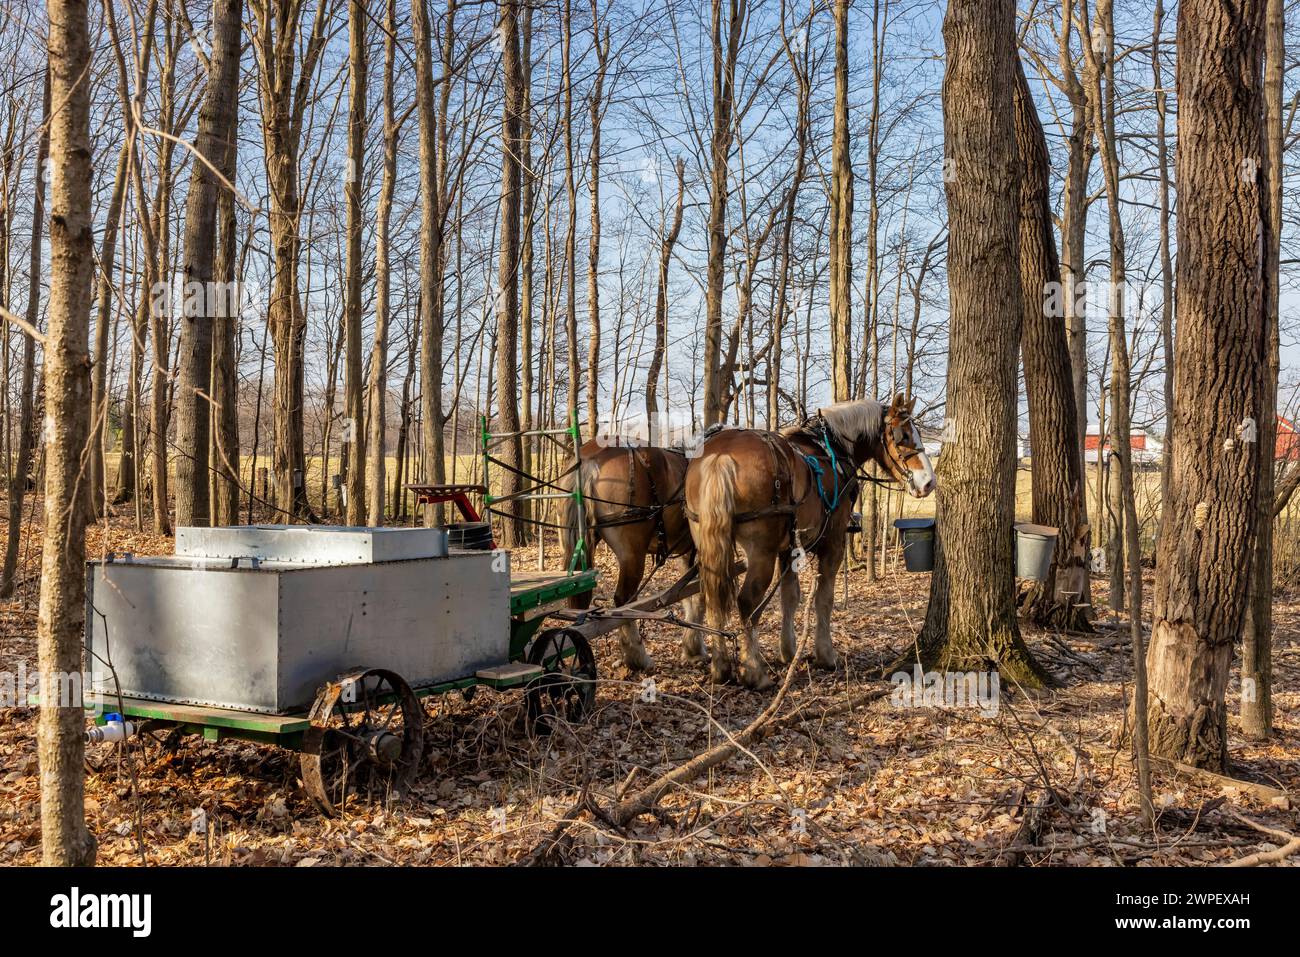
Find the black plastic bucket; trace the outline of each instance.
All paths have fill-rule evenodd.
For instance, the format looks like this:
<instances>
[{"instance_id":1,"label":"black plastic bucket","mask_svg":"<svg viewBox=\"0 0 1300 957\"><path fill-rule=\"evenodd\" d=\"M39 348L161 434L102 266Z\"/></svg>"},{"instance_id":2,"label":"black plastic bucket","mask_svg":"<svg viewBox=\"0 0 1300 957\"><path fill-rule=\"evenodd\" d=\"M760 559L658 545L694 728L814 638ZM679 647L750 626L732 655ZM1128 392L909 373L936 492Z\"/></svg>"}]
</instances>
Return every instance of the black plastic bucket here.
<instances>
[{"instance_id":1,"label":"black plastic bucket","mask_svg":"<svg viewBox=\"0 0 1300 957\"><path fill-rule=\"evenodd\" d=\"M914 519L899 519L894 522L894 526L898 531L903 549L903 554L906 570L910 572L925 572L932 571L934 566L934 548L936 529L936 520L932 518L918 518Z\"/></svg>"},{"instance_id":2,"label":"black plastic bucket","mask_svg":"<svg viewBox=\"0 0 1300 957\"><path fill-rule=\"evenodd\" d=\"M449 548L469 550L492 550L494 545L491 527L488 522L462 522L448 524L441 527L447 531Z\"/></svg>"}]
</instances>

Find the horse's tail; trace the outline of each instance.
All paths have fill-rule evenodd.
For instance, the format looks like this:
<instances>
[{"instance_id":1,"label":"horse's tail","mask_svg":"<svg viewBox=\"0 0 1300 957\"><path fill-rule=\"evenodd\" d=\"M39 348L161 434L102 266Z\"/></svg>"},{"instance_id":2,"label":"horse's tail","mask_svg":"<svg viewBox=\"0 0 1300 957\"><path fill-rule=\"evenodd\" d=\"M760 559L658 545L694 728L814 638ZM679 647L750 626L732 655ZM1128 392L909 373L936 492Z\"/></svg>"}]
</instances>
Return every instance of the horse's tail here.
<instances>
[{"instance_id":1,"label":"horse's tail","mask_svg":"<svg viewBox=\"0 0 1300 957\"><path fill-rule=\"evenodd\" d=\"M594 543L594 532L595 516L587 492L591 486L593 477L592 470L596 468L596 463L583 460L579 468L575 468L562 478L559 483L565 491L572 492L576 489L582 490L582 507L585 511L585 534L582 538L587 564L591 566ZM561 506L560 531L565 567L570 565L580 537L579 504L575 496L569 495L564 498Z\"/></svg>"},{"instance_id":2,"label":"horse's tail","mask_svg":"<svg viewBox=\"0 0 1300 957\"><path fill-rule=\"evenodd\" d=\"M736 462L729 455L716 455L701 459L699 497L694 510L698 514L696 546L706 625L717 630L724 630L734 601L734 579L730 573L734 549L734 513L736 478Z\"/></svg>"}]
</instances>

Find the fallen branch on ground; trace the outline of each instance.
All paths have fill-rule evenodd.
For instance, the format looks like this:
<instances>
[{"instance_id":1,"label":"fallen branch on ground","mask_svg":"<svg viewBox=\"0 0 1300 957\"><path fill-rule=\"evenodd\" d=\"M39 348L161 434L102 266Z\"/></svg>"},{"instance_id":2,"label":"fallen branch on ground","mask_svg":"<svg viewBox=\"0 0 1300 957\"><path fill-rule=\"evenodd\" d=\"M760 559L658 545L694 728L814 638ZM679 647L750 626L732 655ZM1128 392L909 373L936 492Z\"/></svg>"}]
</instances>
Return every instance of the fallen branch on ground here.
<instances>
[{"instance_id":1,"label":"fallen branch on ground","mask_svg":"<svg viewBox=\"0 0 1300 957\"><path fill-rule=\"evenodd\" d=\"M1300 836L1296 836L1284 831L1261 824L1244 816L1229 808L1228 813L1234 818L1262 833L1266 834L1283 842L1282 846L1270 851L1263 851L1220 865L1226 867L1248 867L1279 862L1300 850Z\"/></svg>"}]
</instances>

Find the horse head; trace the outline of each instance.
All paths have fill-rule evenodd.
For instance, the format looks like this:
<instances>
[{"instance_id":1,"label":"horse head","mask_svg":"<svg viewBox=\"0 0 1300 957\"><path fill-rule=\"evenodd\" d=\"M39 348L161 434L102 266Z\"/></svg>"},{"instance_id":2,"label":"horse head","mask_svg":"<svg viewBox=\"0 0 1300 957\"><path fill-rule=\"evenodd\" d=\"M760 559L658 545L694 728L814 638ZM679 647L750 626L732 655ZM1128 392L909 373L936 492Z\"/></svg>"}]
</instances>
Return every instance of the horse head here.
<instances>
[{"instance_id":1,"label":"horse head","mask_svg":"<svg viewBox=\"0 0 1300 957\"><path fill-rule=\"evenodd\" d=\"M915 398L908 398L900 391L889 406L883 409L881 439L877 445L876 460L915 497L924 498L933 492L937 484L937 479L913 417Z\"/></svg>"},{"instance_id":2,"label":"horse head","mask_svg":"<svg viewBox=\"0 0 1300 957\"><path fill-rule=\"evenodd\" d=\"M850 448L856 467L873 460L917 498L928 496L936 487L936 477L912 417L915 399L906 399L901 393L887 406L873 400L856 400L841 402L818 410L822 420L846 450Z\"/></svg>"}]
</instances>

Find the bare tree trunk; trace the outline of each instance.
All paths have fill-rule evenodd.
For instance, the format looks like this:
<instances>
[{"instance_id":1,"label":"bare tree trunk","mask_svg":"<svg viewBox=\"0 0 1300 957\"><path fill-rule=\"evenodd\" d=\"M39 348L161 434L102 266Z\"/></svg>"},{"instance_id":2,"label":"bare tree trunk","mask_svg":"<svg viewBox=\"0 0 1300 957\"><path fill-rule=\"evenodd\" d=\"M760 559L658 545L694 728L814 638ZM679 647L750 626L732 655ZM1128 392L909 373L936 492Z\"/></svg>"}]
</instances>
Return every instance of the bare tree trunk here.
<instances>
[{"instance_id":1,"label":"bare tree trunk","mask_svg":"<svg viewBox=\"0 0 1300 957\"><path fill-rule=\"evenodd\" d=\"M352 526L362 526L366 520L365 452L366 442L363 369L362 319L363 265L362 232L364 221L362 191L367 125L367 79L368 61L366 45L367 10L365 0L349 0L349 105L348 128L348 179L345 185L346 220L345 339L345 413L348 418L344 467L346 478L346 523Z\"/></svg>"},{"instance_id":2,"label":"bare tree trunk","mask_svg":"<svg viewBox=\"0 0 1300 957\"><path fill-rule=\"evenodd\" d=\"M519 153L524 86L519 43L519 0L499 0L500 19L498 27L502 43L504 96L501 139L502 161L497 308L498 336L496 355L497 369L497 431L510 434L519 432L517 356L518 340L518 285L521 175ZM499 455L507 467L503 472L503 495L509 496L518 493L522 487L519 476L508 469L518 469L522 459L522 444L517 434L499 445ZM505 504L506 518L502 524L502 545L508 549L524 542L517 501ZM570 381L571 393L577 382Z\"/></svg>"},{"instance_id":3,"label":"bare tree trunk","mask_svg":"<svg viewBox=\"0 0 1300 957\"><path fill-rule=\"evenodd\" d=\"M521 19L521 68L523 76L523 102L520 113L522 170L521 175L520 328L520 356L521 430L526 433L536 430L532 399L535 387L534 364L536 348L533 335L535 316L535 237L537 201L536 192L537 176L533 166L532 38L533 32L533 5L525 4ZM537 474L533 450L538 447L537 437L525 436L521 444L522 470L529 474ZM521 504L521 514L526 518L532 518L534 503L541 507L545 503L526 501ZM539 547L544 538L545 528L538 528Z\"/></svg>"},{"instance_id":4,"label":"bare tree trunk","mask_svg":"<svg viewBox=\"0 0 1300 957\"><path fill-rule=\"evenodd\" d=\"M1252 739L1268 738L1273 729L1272 678L1273 527L1278 383L1280 360L1280 233L1282 226L1283 151L1284 147L1283 92L1285 48L1283 0L1266 0L1264 99L1268 226L1264 276L1267 357L1257 429L1260 452L1257 535L1246 625L1243 637L1241 715L1243 732Z\"/></svg>"},{"instance_id":5,"label":"bare tree trunk","mask_svg":"<svg viewBox=\"0 0 1300 957\"><path fill-rule=\"evenodd\" d=\"M109 362L110 331L113 321L113 275L121 213L125 195L132 144L128 138L120 151L105 218L98 265L94 360L92 375L90 482L86 485L90 519L107 512L105 497L106 443L108 409L107 396L107 379Z\"/></svg>"},{"instance_id":6,"label":"bare tree trunk","mask_svg":"<svg viewBox=\"0 0 1300 957\"><path fill-rule=\"evenodd\" d=\"M658 275L654 318L655 332L655 342L646 378L646 408L648 429L658 428L658 392L660 372L664 365L667 342L667 298L669 273L673 250L681 229L684 209L685 169L684 159L680 157L676 160L677 196L672 222L661 237ZM657 444L662 439L651 432L650 437L651 444Z\"/></svg>"},{"instance_id":7,"label":"bare tree trunk","mask_svg":"<svg viewBox=\"0 0 1300 957\"><path fill-rule=\"evenodd\" d=\"M1050 162L1045 137L1022 65L1018 61L1015 96L1017 141L1023 170L1019 192L1019 243L1023 309L1022 349L1032 455L1032 521L1060 529L1049 576L1030 593L1030 613L1036 621L1073 629L1091 629L1079 606L1089 603L1087 568L1081 546L1081 502L1086 492L1082 475L1068 342L1062 313L1046 307L1050 297L1061 295L1061 273L1051 215Z\"/></svg>"},{"instance_id":8,"label":"bare tree trunk","mask_svg":"<svg viewBox=\"0 0 1300 957\"><path fill-rule=\"evenodd\" d=\"M1165 414L1165 428L1161 472L1160 501L1167 501L1170 470L1174 397L1173 336L1174 278L1170 247L1170 204L1169 153L1167 133L1167 95L1160 55L1163 29L1164 9L1162 0L1155 0L1152 36L1152 66L1156 113L1156 160L1159 182L1160 207L1159 236L1162 299L1160 328L1164 360L1163 391Z\"/></svg>"},{"instance_id":9,"label":"bare tree trunk","mask_svg":"<svg viewBox=\"0 0 1300 957\"><path fill-rule=\"evenodd\" d=\"M53 163L50 244L51 280L44 362L46 417L46 456L45 519L37 638L42 690L37 746L41 776L42 861L46 866L83 866L93 864L97 845L84 822L84 714L79 694L72 700L59 700L78 684L58 679L81 674L85 616L85 520L82 458L90 438L90 393L89 317L93 276L93 236L91 210L92 152L89 125L90 61L86 0L49 0L49 102L60 104L48 121L49 153Z\"/></svg>"},{"instance_id":10,"label":"bare tree trunk","mask_svg":"<svg viewBox=\"0 0 1300 957\"><path fill-rule=\"evenodd\" d=\"M940 464L936 561L925 625L917 639L920 662L946 671L997 667L1007 682L1038 688L1049 681L1021 640L1016 619L1012 548L1016 470L1017 355L1022 323L1020 312L1004 305L1022 301L1019 265L1018 200L1019 161L1014 128L1014 99L1016 68L1015 7L1013 0L950 0L942 27L947 54L943 90L949 233L950 346L947 379L947 417L957 436L946 445Z\"/></svg>"},{"instance_id":11,"label":"bare tree trunk","mask_svg":"<svg viewBox=\"0 0 1300 957\"><path fill-rule=\"evenodd\" d=\"M809 59L810 55L809 44L803 42L796 52L784 27L784 5L782 11L782 40L798 89L798 102L795 132L795 166L785 199L785 208L781 219L780 262L775 305L772 320L772 340L769 355L767 393L767 428L772 431L780 427L780 387L786 315L789 309L789 293L794 219L800 190L805 176L807 156L809 150L811 85Z\"/></svg>"},{"instance_id":12,"label":"bare tree trunk","mask_svg":"<svg viewBox=\"0 0 1300 957\"><path fill-rule=\"evenodd\" d=\"M1112 527L1111 605L1118 613L1125 603L1125 560L1128 564L1127 589L1134 674L1132 738L1138 771L1141 814L1147 828L1154 824L1150 777L1147 716L1148 691L1141 623L1142 607L1141 555L1133 476L1130 417L1131 370L1126 340L1125 298L1126 272L1124 236L1120 212L1119 171L1115 122L1114 27L1112 0L1099 0L1094 28L1084 27L1084 46L1096 141L1100 148L1107 200L1111 266L1108 329L1111 361L1110 398L1112 466L1118 464L1118 476L1110 475L1115 524L1123 528Z\"/></svg>"},{"instance_id":13,"label":"bare tree trunk","mask_svg":"<svg viewBox=\"0 0 1300 957\"><path fill-rule=\"evenodd\" d=\"M561 118L565 153L565 193L567 201L567 211L564 256L565 310L565 323L567 346L567 372L568 382L567 411L570 422L575 417L579 403L581 377L579 363L578 331L576 311L576 227L577 205L573 127L571 51L572 35L570 0L565 0L561 10L561 78L563 93L563 114ZM588 421L588 431L595 435L596 423Z\"/></svg>"},{"instance_id":14,"label":"bare tree trunk","mask_svg":"<svg viewBox=\"0 0 1300 957\"><path fill-rule=\"evenodd\" d=\"M1111 353L1111 375L1110 456L1099 446L1098 456L1107 460L1109 501L1106 506L1109 522L1106 539L1107 561L1110 576L1109 605L1117 614L1125 607L1125 529L1127 509L1124 500L1125 477L1113 475L1113 466L1132 458L1121 454L1122 448L1131 450L1131 433L1128 422L1129 387L1127 355L1120 357L1115 349L1124 349L1124 292L1126 284L1126 255L1118 189L1119 161L1115 131L1114 34L1111 0L1099 0L1095 22L1089 27L1086 3L1082 6L1081 37L1086 64L1085 77L1095 140L1101 157L1107 198L1110 263L1109 342ZM1128 555L1126 560L1140 567L1140 555ZM1116 409L1121 402L1125 407L1121 415ZM1122 370L1124 382L1117 380Z\"/></svg>"},{"instance_id":15,"label":"bare tree trunk","mask_svg":"<svg viewBox=\"0 0 1300 957\"><path fill-rule=\"evenodd\" d=\"M736 64L748 14L748 0L727 0L729 11L726 23L726 42L724 51L722 7L724 0L711 0L711 23L713 91L706 295L706 323L703 354L703 424L707 427L721 420L724 410L724 385L722 367L722 302L725 279L727 235L727 201L729 186L729 160L735 132L733 124Z\"/></svg>"},{"instance_id":16,"label":"bare tree trunk","mask_svg":"<svg viewBox=\"0 0 1300 957\"><path fill-rule=\"evenodd\" d=\"M1227 718L1225 699L1233 646L1244 624L1258 511L1256 507L1262 453L1259 441L1246 441L1245 419L1259 421L1263 408L1268 304L1260 277L1268 272L1263 258L1270 245L1267 179L1240 162L1264 155L1262 77L1265 2L1254 0L1230 7L1221 0L1183 0L1178 11L1178 65L1179 141L1175 177L1179 192L1177 282L1176 401L1170 491L1159 536L1152 636L1147 660L1151 679L1150 726L1151 754L1218 771L1227 764Z\"/></svg>"},{"instance_id":17,"label":"bare tree trunk","mask_svg":"<svg viewBox=\"0 0 1300 957\"><path fill-rule=\"evenodd\" d=\"M601 124L604 108L604 84L609 59L610 33L607 25L601 38L597 2L591 0L593 43L598 63L589 105L591 127L590 178L590 230L588 264L588 321L589 325L588 358L587 425L589 434L596 435L599 410L599 379L601 336L601 320L598 282L601 232L600 202Z\"/></svg>"},{"instance_id":18,"label":"bare tree trunk","mask_svg":"<svg viewBox=\"0 0 1300 957\"><path fill-rule=\"evenodd\" d=\"M242 0L214 0L211 50L207 91L199 115L186 211L183 307L180 311L180 346L177 373L177 398L176 523L183 526L206 526L210 524L210 490L209 467L214 323L222 320L216 301L229 293L214 286L218 191L224 189L212 167L223 167L237 103L240 60Z\"/></svg>"},{"instance_id":19,"label":"bare tree trunk","mask_svg":"<svg viewBox=\"0 0 1300 957\"><path fill-rule=\"evenodd\" d=\"M215 406L212 428L212 521L215 526L239 524L239 496L242 482L240 472L238 350L239 325L244 299L240 279L238 226L235 207L235 195L229 187L219 189L217 208L218 246L215 267L216 279L228 293L220 297L218 304L218 325L214 330L212 360L212 389ZM238 144L238 119L236 110L231 110L230 123L225 134L225 155L220 169L228 181L234 182Z\"/></svg>"},{"instance_id":20,"label":"bare tree trunk","mask_svg":"<svg viewBox=\"0 0 1300 957\"><path fill-rule=\"evenodd\" d=\"M447 166L448 86L444 81L440 101L435 105L432 66L432 35L425 0L412 0L412 27L416 45L416 98L420 129L420 181L423 200L421 220L420 348L421 380L420 405L424 460L424 481L439 484L445 479L444 413L442 381L444 321L445 230L448 197ZM443 28L443 69L449 70L457 0L448 0L447 15ZM437 524L442 509L425 509L424 524Z\"/></svg>"},{"instance_id":21,"label":"bare tree trunk","mask_svg":"<svg viewBox=\"0 0 1300 957\"><path fill-rule=\"evenodd\" d=\"M830 187L829 303L831 334L831 380L833 401L849 400L852 393L851 329L853 178L850 155L848 93L848 17L850 0L835 0L833 11L835 26L835 95Z\"/></svg>"},{"instance_id":22,"label":"bare tree trunk","mask_svg":"<svg viewBox=\"0 0 1300 957\"><path fill-rule=\"evenodd\" d=\"M23 504L30 472L35 438L35 340L29 333L23 336L18 447L14 471L9 483L7 537L3 572L0 576L0 598L9 598L14 594L21 533ZM44 120L50 116L51 92L51 76L47 68L43 90L42 131L39 137L33 176L33 206L29 266L29 277L26 322L33 330L39 327L45 204L45 170L50 151L49 125ZM86 42L83 34L81 45Z\"/></svg>"},{"instance_id":23,"label":"bare tree trunk","mask_svg":"<svg viewBox=\"0 0 1300 957\"><path fill-rule=\"evenodd\" d=\"M888 2L882 12L881 0L873 0L872 25L872 98L868 129L867 158L868 197L867 274L865 288L866 314L861 372L861 393L867 394L867 372L870 367L870 394L875 398L879 388L879 345L878 341L880 274L879 251L879 157L880 153L881 81L884 68L884 49L887 30ZM876 558L878 550L883 556L884 549L880 547L880 504L877 484L871 483L863 490L863 543L865 554L865 569L868 581L876 581L880 574ZM875 475L875 464L867 464L867 474Z\"/></svg>"},{"instance_id":24,"label":"bare tree trunk","mask_svg":"<svg viewBox=\"0 0 1300 957\"><path fill-rule=\"evenodd\" d=\"M385 519L386 469L386 419L388 340L391 306L390 244L391 212L395 186L398 131L395 116L393 84L396 38L396 0L385 0L383 98L383 171L377 210L376 254L375 326L372 352L368 402L369 412L368 468L367 482L369 489L367 525L381 526Z\"/></svg>"},{"instance_id":25,"label":"bare tree trunk","mask_svg":"<svg viewBox=\"0 0 1300 957\"><path fill-rule=\"evenodd\" d=\"M1062 78L1061 86L1070 105L1070 126L1068 136L1068 161L1062 193L1060 222L1062 249L1061 262L1067 336L1073 379L1073 394L1081 462L1089 415L1087 385L1088 366L1085 300L1076 288L1086 281L1086 255L1087 223L1090 200L1088 189L1092 161L1096 148L1093 140L1087 93L1079 78L1072 43L1076 17L1074 0L1063 0L1059 38L1059 62ZM1080 505L1080 521L1088 523L1087 495L1083 494Z\"/></svg>"},{"instance_id":26,"label":"bare tree trunk","mask_svg":"<svg viewBox=\"0 0 1300 957\"><path fill-rule=\"evenodd\" d=\"M307 496L304 438L304 356L306 320L299 294L298 271L300 198L298 165L301 133L311 82L325 44L328 4L319 3L309 31L300 38L303 0L250 0L255 24L253 48L258 62L265 164L270 201L268 218L274 277L267 320L272 337L275 364L273 417L276 505L286 517L315 520Z\"/></svg>"}]
</instances>

